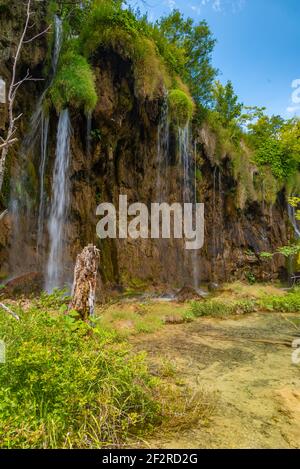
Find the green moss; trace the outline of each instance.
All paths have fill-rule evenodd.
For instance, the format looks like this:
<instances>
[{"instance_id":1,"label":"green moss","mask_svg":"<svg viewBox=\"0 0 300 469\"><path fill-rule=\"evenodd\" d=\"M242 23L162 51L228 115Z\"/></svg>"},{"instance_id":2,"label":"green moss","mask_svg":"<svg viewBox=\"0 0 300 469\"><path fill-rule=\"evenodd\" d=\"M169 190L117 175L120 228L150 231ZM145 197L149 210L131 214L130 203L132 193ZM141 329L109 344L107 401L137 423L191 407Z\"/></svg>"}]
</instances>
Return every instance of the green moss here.
<instances>
[{"instance_id":1,"label":"green moss","mask_svg":"<svg viewBox=\"0 0 300 469\"><path fill-rule=\"evenodd\" d=\"M259 173L255 179L255 186L257 193L259 202L264 202L268 205L274 205L276 201L278 192L283 188L283 183L276 179L272 172L271 168L267 166L261 168Z\"/></svg>"},{"instance_id":2,"label":"green moss","mask_svg":"<svg viewBox=\"0 0 300 469\"><path fill-rule=\"evenodd\" d=\"M159 54L154 41L146 35L141 23L130 11L121 9L118 3L109 2L105 0L95 2L79 37L82 52L88 58L100 47L107 49L111 49L118 53L125 60L129 60L133 63L134 86L136 96L143 99L148 98L152 99L160 95L163 88L170 83L164 62Z\"/></svg>"},{"instance_id":3,"label":"green moss","mask_svg":"<svg viewBox=\"0 0 300 469\"><path fill-rule=\"evenodd\" d=\"M192 98L188 94L181 90L177 89L174 89L169 92L168 97L169 112L172 122L179 126L183 127L189 122L193 115L194 109L194 104Z\"/></svg>"},{"instance_id":4,"label":"green moss","mask_svg":"<svg viewBox=\"0 0 300 469\"><path fill-rule=\"evenodd\" d=\"M68 105L75 108L84 108L86 112L90 112L95 108L98 99L95 87L95 78L91 67L85 57L81 55L72 47L68 47L61 57L58 71L49 92L49 96L55 108L59 112Z\"/></svg>"}]
</instances>

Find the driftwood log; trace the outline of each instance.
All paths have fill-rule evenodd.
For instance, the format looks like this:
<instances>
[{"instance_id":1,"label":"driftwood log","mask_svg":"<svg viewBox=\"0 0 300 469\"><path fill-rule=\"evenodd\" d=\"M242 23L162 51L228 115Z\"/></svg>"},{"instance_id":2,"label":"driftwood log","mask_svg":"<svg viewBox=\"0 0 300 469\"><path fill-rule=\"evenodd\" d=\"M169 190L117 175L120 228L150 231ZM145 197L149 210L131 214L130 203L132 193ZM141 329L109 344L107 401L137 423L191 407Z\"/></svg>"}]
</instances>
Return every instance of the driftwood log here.
<instances>
[{"instance_id":1,"label":"driftwood log","mask_svg":"<svg viewBox=\"0 0 300 469\"><path fill-rule=\"evenodd\" d=\"M74 273L74 280L72 294L72 299L69 308L78 312L83 321L88 321L88 319L94 315L97 274L100 258L100 252L96 247L89 243L77 257Z\"/></svg>"}]
</instances>

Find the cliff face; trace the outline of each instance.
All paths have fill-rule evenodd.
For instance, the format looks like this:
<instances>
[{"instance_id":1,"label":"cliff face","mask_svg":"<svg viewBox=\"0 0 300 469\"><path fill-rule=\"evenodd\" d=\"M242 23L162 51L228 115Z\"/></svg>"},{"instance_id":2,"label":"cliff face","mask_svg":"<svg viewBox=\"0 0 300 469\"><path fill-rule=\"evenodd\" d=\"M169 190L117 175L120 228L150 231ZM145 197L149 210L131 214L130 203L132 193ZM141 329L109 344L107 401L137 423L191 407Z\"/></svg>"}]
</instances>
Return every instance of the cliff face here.
<instances>
[{"instance_id":1,"label":"cliff face","mask_svg":"<svg viewBox=\"0 0 300 469\"><path fill-rule=\"evenodd\" d=\"M67 224L68 238L65 248L64 265L66 279L71 277L72 264L79 251L89 242L96 243L101 250L101 274L104 282L126 283L131 279L140 279L154 283L164 283L180 285L193 282L224 281L248 277L250 272L255 278L267 280L278 276L284 266L284 260L279 257L271 263L259 260L258 252L270 251L287 243L291 235L286 213L284 199L279 196L276 204L271 208L255 202L241 210L236 208L233 193L237 185L232 176L229 154L224 156L217 166L213 161L214 135L206 128L193 128L193 143L189 149L193 159L201 160L201 177L196 176L197 201L205 203L205 238L204 247L195 253L186 253L181 240L120 239L100 241L96 235L96 207L101 202L113 202L117 207L119 194L128 195L128 203L142 202L148 205L162 200L163 195L165 202L181 202L184 175L178 147L178 132L171 128L167 137L169 149L167 158L162 162L159 153L158 137L163 115L164 95L152 101L142 101L135 97L132 66L112 51L99 51L93 58L99 101L92 117L90 139L87 119L82 112L71 110L72 133L71 142L71 164L70 175L71 187L70 210ZM12 275L33 271L44 272L50 242L46 230L40 252L36 252L39 191L40 142L38 138L35 147L21 164L17 151L13 152L11 170L15 179L22 180L26 187L22 196L23 206L16 225L11 203L10 213L0 221L0 269L2 273ZM57 117L53 110L50 115L50 129L45 184L49 214L52 172L55 156ZM24 136L28 117L38 100L41 88L30 85L18 103L21 109L30 102L29 111L21 125L20 132ZM38 52L34 52L36 70L40 70L45 56L40 44L35 44Z\"/></svg>"}]
</instances>

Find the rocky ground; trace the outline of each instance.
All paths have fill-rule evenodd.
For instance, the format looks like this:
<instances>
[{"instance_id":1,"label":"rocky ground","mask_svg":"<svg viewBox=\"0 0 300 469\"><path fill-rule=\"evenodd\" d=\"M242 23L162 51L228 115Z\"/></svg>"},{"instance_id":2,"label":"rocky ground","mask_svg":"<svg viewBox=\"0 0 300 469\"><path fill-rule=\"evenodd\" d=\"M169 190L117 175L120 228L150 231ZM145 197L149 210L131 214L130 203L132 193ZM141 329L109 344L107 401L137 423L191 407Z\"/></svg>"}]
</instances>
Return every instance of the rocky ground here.
<instances>
[{"instance_id":1,"label":"rocky ground","mask_svg":"<svg viewBox=\"0 0 300 469\"><path fill-rule=\"evenodd\" d=\"M272 313L257 313L237 318L222 319L202 318L189 324L169 325L149 335L134 335L132 341L137 350L147 350L150 360L154 363L162 359L168 360L176 370L176 375L182 377L192 388L204 390L212 395L212 399L217 399L217 405L208 425L193 426L172 436L156 435L149 443L149 447L178 448L300 448L300 366L292 363L292 342L299 333L291 321L296 315Z\"/></svg>"}]
</instances>

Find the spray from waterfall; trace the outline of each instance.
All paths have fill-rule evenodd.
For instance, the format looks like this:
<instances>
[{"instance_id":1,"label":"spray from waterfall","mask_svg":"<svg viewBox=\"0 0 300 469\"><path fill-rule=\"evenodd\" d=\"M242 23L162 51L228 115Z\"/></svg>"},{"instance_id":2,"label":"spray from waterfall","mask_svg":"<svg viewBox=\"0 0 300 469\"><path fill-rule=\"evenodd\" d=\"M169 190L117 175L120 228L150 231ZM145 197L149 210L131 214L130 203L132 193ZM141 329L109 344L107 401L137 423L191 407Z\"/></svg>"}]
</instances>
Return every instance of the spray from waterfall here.
<instances>
[{"instance_id":1,"label":"spray from waterfall","mask_svg":"<svg viewBox=\"0 0 300 469\"><path fill-rule=\"evenodd\" d=\"M54 288L63 287L64 279L64 251L66 232L66 225L69 205L70 191L69 176L70 154L70 138L71 128L68 108L60 113L58 125L56 155L53 172L52 193L50 216L48 227L49 231L49 238L50 246L46 277L46 291L52 292Z\"/></svg>"}]
</instances>

